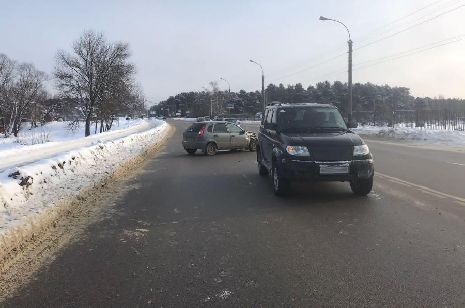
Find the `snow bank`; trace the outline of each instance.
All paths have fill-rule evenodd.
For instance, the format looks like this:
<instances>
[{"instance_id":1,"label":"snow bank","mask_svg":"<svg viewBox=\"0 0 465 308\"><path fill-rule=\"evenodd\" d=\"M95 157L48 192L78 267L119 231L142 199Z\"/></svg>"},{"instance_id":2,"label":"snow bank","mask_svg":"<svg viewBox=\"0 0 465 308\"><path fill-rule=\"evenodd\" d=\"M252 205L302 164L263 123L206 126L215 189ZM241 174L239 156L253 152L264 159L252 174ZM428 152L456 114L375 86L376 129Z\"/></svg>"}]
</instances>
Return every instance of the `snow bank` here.
<instances>
[{"instance_id":1,"label":"snow bank","mask_svg":"<svg viewBox=\"0 0 465 308\"><path fill-rule=\"evenodd\" d=\"M8 169L0 172L0 261L2 253L15 246L24 239L32 236L50 216L56 215L60 210L60 204L66 200L77 196L84 190L89 189L107 178L123 164L135 157L142 154L151 147L160 142L165 138L169 130L169 125L162 121L157 121L157 126L146 131L120 138L62 153L56 156L19 167Z\"/></svg>"},{"instance_id":2,"label":"snow bank","mask_svg":"<svg viewBox=\"0 0 465 308\"><path fill-rule=\"evenodd\" d=\"M80 122L77 126L72 129L69 124L71 122L54 121L45 124L45 125L32 128L29 128L29 124L24 124L17 137L12 136L8 138L0 138L0 153L6 150L19 149L24 149L32 145L46 144L54 142L59 142L68 141L81 138L84 136L85 126L84 122ZM91 126L91 134L95 137L110 133L111 132L126 130L133 127L142 126L146 124L147 120L141 119L135 119L127 120L124 118L119 118L112 126L111 130L103 133L99 133L95 134L95 127Z\"/></svg>"},{"instance_id":3,"label":"snow bank","mask_svg":"<svg viewBox=\"0 0 465 308\"><path fill-rule=\"evenodd\" d=\"M396 128L388 127L362 126L352 130L355 132L362 135L392 138L394 139L415 141L430 144L441 144L455 146L465 146L465 132L459 131L441 130L407 127L394 127Z\"/></svg>"},{"instance_id":4,"label":"snow bank","mask_svg":"<svg viewBox=\"0 0 465 308\"><path fill-rule=\"evenodd\" d=\"M140 119L127 121L115 126L109 131L84 137L84 126L76 131L70 131L67 124L63 122L53 122L43 127L39 127L27 133L36 134L41 131L49 134L54 141L43 143L29 145L16 142L12 143L7 142L16 139L14 138L0 139L0 143L4 141L3 148L0 144L0 172L8 168L16 166L23 165L43 159L52 157L64 152L73 150L93 145L99 142L104 142L127 136L136 133L146 131L158 125L161 121L155 119L145 120ZM18 139L26 137L21 134Z\"/></svg>"}]
</instances>

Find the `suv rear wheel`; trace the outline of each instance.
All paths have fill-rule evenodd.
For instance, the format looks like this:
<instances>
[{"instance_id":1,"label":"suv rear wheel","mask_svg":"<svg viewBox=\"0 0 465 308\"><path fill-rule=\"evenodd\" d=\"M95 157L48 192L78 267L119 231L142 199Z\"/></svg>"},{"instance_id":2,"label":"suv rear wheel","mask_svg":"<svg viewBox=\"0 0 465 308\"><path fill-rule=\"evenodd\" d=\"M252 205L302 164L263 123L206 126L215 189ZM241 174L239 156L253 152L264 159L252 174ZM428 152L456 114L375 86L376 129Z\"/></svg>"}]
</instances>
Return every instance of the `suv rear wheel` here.
<instances>
[{"instance_id":1,"label":"suv rear wheel","mask_svg":"<svg viewBox=\"0 0 465 308\"><path fill-rule=\"evenodd\" d=\"M360 179L352 180L350 183L351 188L353 193L359 196L365 196L371 192L373 185L373 176L369 177L371 178L365 179Z\"/></svg>"},{"instance_id":2,"label":"suv rear wheel","mask_svg":"<svg viewBox=\"0 0 465 308\"><path fill-rule=\"evenodd\" d=\"M290 185L289 181L285 179L282 177L280 169L278 168L276 164L273 164L272 171L272 180L273 188L275 195L280 196L284 195L289 191Z\"/></svg>"},{"instance_id":3,"label":"suv rear wheel","mask_svg":"<svg viewBox=\"0 0 465 308\"><path fill-rule=\"evenodd\" d=\"M216 154L218 150L216 144L212 142L211 142L207 144L204 153L205 155L212 156L216 155Z\"/></svg>"}]
</instances>

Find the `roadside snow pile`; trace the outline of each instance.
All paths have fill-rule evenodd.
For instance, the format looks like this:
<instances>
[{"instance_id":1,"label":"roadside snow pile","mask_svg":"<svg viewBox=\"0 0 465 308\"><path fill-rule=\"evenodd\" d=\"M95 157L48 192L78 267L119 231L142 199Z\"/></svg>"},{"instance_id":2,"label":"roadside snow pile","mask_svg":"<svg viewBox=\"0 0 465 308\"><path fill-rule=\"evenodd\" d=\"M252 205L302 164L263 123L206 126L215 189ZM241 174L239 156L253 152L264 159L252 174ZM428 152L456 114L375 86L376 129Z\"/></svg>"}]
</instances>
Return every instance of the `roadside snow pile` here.
<instances>
[{"instance_id":1,"label":"roadside snow pile","mask_svg":"<svg viewBox=\"0 0 465 308\"><path fill-rule=\"evenodd\" d=\"M93 145L99 142L105 142L128 136L128 135L146 131L160 124L162 122L154 119L146 120L139 119L122 122L118 125L114 125L111 130L86 137L84 137L84 128L83 126L74 131L70 131L66 122L53 122L42 127L39 127L33 130L34 134L41 130L48 133L51 141L41 144L24 145L16 142L16 138L0 138L0 172L6 169L21 165L25 165L46 158L50 158L65 152ZM21 134L18 138L25 138Z\"/></svg>"},{"instance_id":2,"label":"roadside snow pile","mask_svg":"<svg viewBox=\"0 0 465 308\"><path fill-rule=\"evenodd\" d=\"M15 149L21 149L27 146L41 144L45 144L51 142L59 142L82 138L84 135L85 126L83 122L73 127L70 126L70 122L59 121L55 121L44 124L46 125L30 128L29 129L29 124L25 124L19 133L17 137L12 136L8 138L0 138L0 151ZM111 130L104 133L125 130L132 127L144 125L147 120L141 119L126 120L125 118L119 118L112 126ZM95 127L91 126L91 134L95 136L100 135L99 133L95 134Z\"/></svg>"},{"instance_id":3,"label":"roadside snow pile","mask_svg":"<svg viewBox=\"0 0 465 308\"><path fill-rule=\"evenodd\" d=\"M169 130L169 124L157 120L154 128L117 139L101 142L60 154L49 159L45 159L19 167L3 170L0 174L0 261L2 252L7 251L25 238L30 238L34 232L40 229L41 225L60 212L60 204L71 198L76 197L83 191L92 187L113 174L121 165L142 154L151 147L161 142L166 136Z\"/></svg>"},{"instance_id":4,"label":"roadside snow pile","mask_svg":"<svg viewBox=\"0 0 465 308\"><path fill-rule=\"evenodd\" d=\"M361 126L352 130L361 135L373 136L404 140L416 141L424 143L439 144L443 144L457 146L461 146L465 145L465 132L460 131L440 130L436 130L420 128L404 127L394 127L396 128L388 127L365 126Z\"/></svg>"}]
</instances>

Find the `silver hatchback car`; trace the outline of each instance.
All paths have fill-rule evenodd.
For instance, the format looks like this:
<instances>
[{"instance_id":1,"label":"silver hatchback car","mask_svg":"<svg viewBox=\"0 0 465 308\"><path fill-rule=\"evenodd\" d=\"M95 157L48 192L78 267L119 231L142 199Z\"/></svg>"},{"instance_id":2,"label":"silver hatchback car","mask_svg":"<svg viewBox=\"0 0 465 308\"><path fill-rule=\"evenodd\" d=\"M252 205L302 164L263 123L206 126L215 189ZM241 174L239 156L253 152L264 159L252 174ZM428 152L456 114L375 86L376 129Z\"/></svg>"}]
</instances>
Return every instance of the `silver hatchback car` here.
<instances>
[{"instance_id":1,"label":"silver hatchback car","mask_svg":"<svg viewBox=\"0 0 465 308\"><path fill-rule=\"evenodd\" d=\"M237 125L236 124L224 121L210 121L206 122L197 122L192 124L183 134L183 139L182 143L184 148L188 154L193 155L197 150L201 150L206 155L212 156L216 154L218 150L231 150L244 149L252 151L255 151L257 142L256 134L251 132L247 132Z\"/></svg>"}]
</instances>

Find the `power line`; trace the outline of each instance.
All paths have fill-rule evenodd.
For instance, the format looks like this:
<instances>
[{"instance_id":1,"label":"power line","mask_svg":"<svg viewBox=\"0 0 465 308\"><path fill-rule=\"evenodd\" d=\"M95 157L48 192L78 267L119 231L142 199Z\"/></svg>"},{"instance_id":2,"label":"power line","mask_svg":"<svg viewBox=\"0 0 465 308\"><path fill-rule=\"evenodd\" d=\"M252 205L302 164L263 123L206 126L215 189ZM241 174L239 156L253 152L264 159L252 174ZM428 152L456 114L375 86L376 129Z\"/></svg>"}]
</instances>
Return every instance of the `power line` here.
<instances>
[{"instance_id":1,"label":"power line","mask_svg":"<svg viewBox=\"0 0 465 308\"><path fill-rule=\"evenodd\" d=\"M458 36L445 40L444 40L431 44L425 46L402 52L401 53L389 56L370 61L368 62L375 62L370 64L362 64L356 66L355 70L361 69L381 64L385 62L396 60L407 57L441 47L459 42L465 39L465 34Z\"/></svg>"},{"instance_id":2,"label":"power line","mask_svg":"<svg viewBox=\"0 0 465 308\"><path fill-rule=\"evenodd\" d=\"M380 26L366 35L366 36L370 36L370 35L378 32L378 30L382 30L389 27L390 26L395 24L402 20L406 19L426 9L436 5L441 2L446 1L444 0L437 0L427 5L413 11L405 15L385 24ZM359 43L365 41L370 40L367 38L365 39L361 39L357 40Z\"/></svg>"},{"instance_id":3,"label":"power line","mask_svg":"<svg viewBox=\"0 0 465 308\"><path fill-rule=\"evenodd\" d=\"M459 42L465 40L465 34L464 34L435 42L418 47L387 56L376 59L369 60L356 65L355 64L354 70L364 69L369 67L374 66L387 62L392 61L411 56L428 51L434 49ZM323 75L323 76L332 75L336 73L342 73L346 71L338 70Z\"/></svg>"},{"instance_id":4,"label":"power line","mask_svg":"<svg viewBox=\"0 0 465 308\"><path fill-rule=\"evenodd\" d=\"M375 44L379 42L390 38L416 27L436 19L442 16L453 12L465 6L465 3L458 6L428 18L425 20L418 22L403 29L394 33L387 35L368 43L354 49L354 50L358 50ZM316 68L324 64L328 63L337 59L347 54L347 52L344 52L335 56L316 63L310 65L302 69L271 79L270 82L274 82L286 78L291 77ZM396 23L401 20L405 19L412 16L445 0L437 0L412 12L404 16L400 17L393 21L381 27L382 28ZM428 17L427 15L424 16L420 18Z\"/></svg>"},{"instance_id":5,"label":"power line","mask_svg":"<svg viewBox=\"0 0 465 308\"><path fill-rule=\"evenodd\" d=\"M297 75L303 72L314 69L323 64L330 62L347 54L347 52L345 52L335 56L322 61L316 63L299 70L285 75L279 76L281 77L274 78L271 80L269 81L271 82L279 80L296 75Z\"/></svg>"},{"instance_id":6,"label":"power line","mask_svg":"<svg viewBox=\"0 0 465 308\"><path fill-rule=\"evenodd\" d=\"M449 14L461 8L465 7L465 4L460 4L462 5L453 8L427 19L415 24L396 32L371 42L358 47L353 50L357 50L370 46L379 42L395 36L402 33L407 31L415 27L419 26L428 22L436 19L447 14Z\"/></svg>"}]
</instances>

